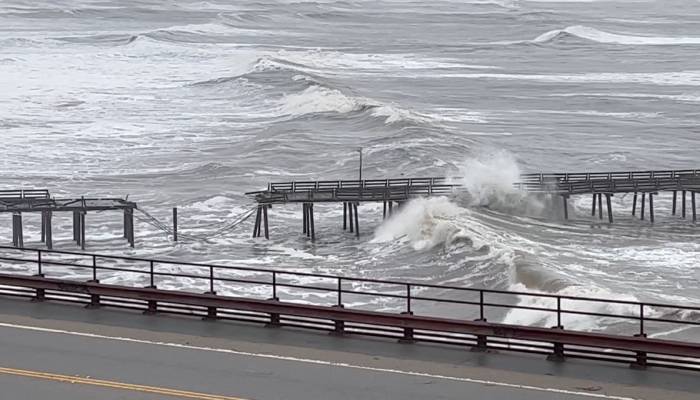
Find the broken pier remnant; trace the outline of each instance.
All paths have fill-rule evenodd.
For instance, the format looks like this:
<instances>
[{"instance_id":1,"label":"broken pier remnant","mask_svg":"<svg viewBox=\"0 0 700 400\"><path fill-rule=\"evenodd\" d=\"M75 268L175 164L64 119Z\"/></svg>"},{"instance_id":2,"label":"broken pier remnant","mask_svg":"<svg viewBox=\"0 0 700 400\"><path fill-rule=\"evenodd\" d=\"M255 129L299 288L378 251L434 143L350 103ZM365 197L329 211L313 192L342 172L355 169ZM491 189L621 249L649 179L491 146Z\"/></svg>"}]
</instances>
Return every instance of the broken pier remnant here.
<instances>
[{"instance_id":1,"label":"broken pier remnant","mask_svg":"<svg viewBox=\"0 0 700 400\"><path fill-rule=\"evenodd\" d=\"M53 249L53 213L72 212L73 218L73 239L84 250L86 245L86 216L88 212L98 211L119 210L123 211L124 235L130 245L134 248L134 211L137 207L136 203L119 198L88 198L84 197L72 199L61 199L51 198L47 189L33 189L29 190L6 190L0 191L0 213L11 213L13 217L13 245L20 248L24 247L23 214L30 213L41 213L41 239L49 249Z\"/></svg>"}]
</instances>

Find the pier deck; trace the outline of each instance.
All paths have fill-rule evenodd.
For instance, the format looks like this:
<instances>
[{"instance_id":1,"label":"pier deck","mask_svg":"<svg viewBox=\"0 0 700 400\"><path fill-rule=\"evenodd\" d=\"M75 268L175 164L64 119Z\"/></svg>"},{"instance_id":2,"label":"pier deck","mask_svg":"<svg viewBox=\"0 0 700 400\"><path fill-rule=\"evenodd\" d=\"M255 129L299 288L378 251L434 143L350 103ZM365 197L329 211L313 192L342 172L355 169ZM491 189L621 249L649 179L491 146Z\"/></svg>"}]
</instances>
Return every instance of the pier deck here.
<instances>
[{"instance_id":1,"label":"pier deck","mask_svg":"<svg viewBox=\"0 0 700 400\"><path fill-rule=\"evenodd\" d=\"M124 236L133 248L134 244L134 233L133 214L138 204L127 200L119 198L69 198L63 199L51 198L48 190L43 189L0 190L0 213L12 213L13 219L13 243L15 247L24 247L23 218L23 213L41 213L41 239L50 250L53 246L53 229L52 218L54 212L73 212L73 240L85 250L85 217L88 212L116 210L124 212Z\"/></svg>"}]
</instances>

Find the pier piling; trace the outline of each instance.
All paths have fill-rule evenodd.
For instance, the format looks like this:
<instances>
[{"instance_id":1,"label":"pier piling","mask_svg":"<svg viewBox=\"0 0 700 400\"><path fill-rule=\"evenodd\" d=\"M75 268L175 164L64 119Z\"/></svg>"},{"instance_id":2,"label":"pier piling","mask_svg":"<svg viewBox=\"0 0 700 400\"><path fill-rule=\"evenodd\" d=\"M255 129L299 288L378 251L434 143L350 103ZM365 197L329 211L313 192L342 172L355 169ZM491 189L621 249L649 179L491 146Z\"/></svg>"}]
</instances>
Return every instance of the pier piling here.
<instances>
[{"instance_id":1,"label":"pier piling","mask_svg":"<svg viewBox=\"0 0 700 400\"><path fill-rule=\"evenodd\" d=\"M653 197L654 193L649 193L649 208L650 222L653 223L654 223L654 216Z\"/></svg>"},{"instance_id":2,"label":"pier piling","mask_svg":"<svg viewBox=\"0 0 700 400\"><path fill-rule=\"evenodd\" d=\"M606 193L606 201L608 216L609 223L613 223L613 219L612 206L611 200L612 194L608 193Z\"/></svg>"},{"instance_id":3,"label":"pier piling","mask_svg":"<svg viewBox=\"0 0 700 400\"><path fill-rule=\"evenodd\" d=\"M563 205L564 220L568 220L568 196L566 195L562 195Z\"/></svg>"},{"instance_id":4,"label":"pier piling","mask_svg":"<svg viewBox=\"0 0 700 400\"><path fill-rule=\"evenodd\" d=\"M694 191L692 192L691 193L691 202L693 218L693 222L697 222L697 216L696 205L695 196L696 192Z\"/></svg>"},{"instance_id":5,"label":"pier piling","mask_svg":"<svg viewBox=\"0 0 700 400\"><path fill-rule=\"evenodd\" d=\"M685 219L686 217L686 192L684 189L682 192L682 218Z\"/></svg>"},{"instance_id":6,"label":"pier piling","mask_svg":"<svg viewBox=\"0 0 700 400\"><path fill-rule=\"evenodd\" d=\"M347 230L347 212L348 204L347 202L343 202L343 230Z\"/></svg>"},{"instance_id":7,"label":"pier piling","mask_svg":"<svg viewBox=\"0 0 700 400\"><path fill-rule=\"evenodd\" d=\"M636 214L637 200L637 196L638 196L637 192L634 192L633 197L633 203L632 212L632 216L635 216Z\"/></svg>"},{"instance_id":8,"label":"pier piling","mask_svg":"<svg viewBox=\"0 0 700 400\"><path fill-rule=\"evenodd\" d=\"M641 208L640 219L643 220L645 219L645 207L646 197L646 193L642 193L641 204Z\"/></svg>"},{"instance_id":9,"label":"pier piling","mask_svg":"<svg viewBox=\"0 0 700 400\"><path fill-rule=\"evenodd\" d=\"M673 192L672 205L672 215L676 216L677 202L677 191L674 190Z\"/></svg>"},{"instance_id":10,"label":"pier piling","mask_svg":"<svg viewBox=\"0 0 700 400\"><path fill-rule=\"evenodd\" d=\"M269 206L267 205L265 205L263 209L264 224L265 238L268 239L269 239L269 234L268 215L268 210Z\"/></svg>"},{"instance_id":11,"label":"pier piling","mask_svg":"<svg viewBox=\"0 0 700 400\"><path fill-rule=\"evenodd\" d=\"M172 211L173 229L173 241L176 242L178 241L178 212L177 207L173 207Z\"/></svg>"},{"instance_id":12,"label":"pier piling","mask_svg":"<svg viewBox=\"0 0 700 400\"><path fill-rule=\"evenodd\" d=\"M359 224L358 205L360 203L354 202L356 203L353 203L354 210L355 224L355 229L356 237L359 238L360 236Z\"/></svg>"}]
</instances>

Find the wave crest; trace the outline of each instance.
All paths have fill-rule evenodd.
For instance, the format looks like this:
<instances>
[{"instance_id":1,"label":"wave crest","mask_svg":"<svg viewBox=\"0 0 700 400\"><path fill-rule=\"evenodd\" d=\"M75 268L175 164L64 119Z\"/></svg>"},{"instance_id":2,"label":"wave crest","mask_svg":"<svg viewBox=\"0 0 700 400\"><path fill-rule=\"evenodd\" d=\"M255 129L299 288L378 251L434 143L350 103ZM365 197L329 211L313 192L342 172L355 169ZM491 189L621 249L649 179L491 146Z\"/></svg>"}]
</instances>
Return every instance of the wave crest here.
<instances>
[{"instance_id":1,"label":"wave crest","mask_svg":"<svg viewBox=\"0 0 700 400\"><path fill-rule=\"evenodd\" d=\"M633 45L695 45L700 44L700 37L673 37L641 36L629 35L612 33L581 25L574 25L561 29L554 30L544 33L531 41L534 43L546 43L569 37L574 37L599 43L610 44Z\"/></svg>"}]
</instances>

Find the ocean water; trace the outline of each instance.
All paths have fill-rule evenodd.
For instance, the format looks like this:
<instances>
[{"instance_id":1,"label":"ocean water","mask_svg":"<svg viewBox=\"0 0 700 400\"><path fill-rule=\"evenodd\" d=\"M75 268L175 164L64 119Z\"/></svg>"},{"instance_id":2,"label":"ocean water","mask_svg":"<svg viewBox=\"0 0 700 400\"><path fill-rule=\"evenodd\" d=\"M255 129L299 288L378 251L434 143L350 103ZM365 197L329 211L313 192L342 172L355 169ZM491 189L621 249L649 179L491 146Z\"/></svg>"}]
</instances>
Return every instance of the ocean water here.
<instances>
[{"instance_id":1,"label":"ocean water","mask_svg":"<svg viewBox=\"0 0 700 400\"><path fill-rule=\"evenodd\" d=\"M172 207L179 207L180 232L200 239L171 243L163 231L139 221L136 228L137 247L131 250L121 238L121 215L114 213L87 214L89 251L465 286L536 291L606 298L700 305L700 227L670 215L670 199L662 195L656 200L656 225L630 217L631 196L614 197L616 223L610 226L590 218L590 197L572 200L573 220L564 224L551 200L515 193L510 186L521 172L595 171L698 168L700 110L700 1L587 1L389 0L304 1L3 0L0 4L0 187L48 188L57 196L128 196L143 209L168 224ZM381 204L360 205L361 239L342 231L342 207L317 206L316 243L302 236L300 206L274 207L270 213L271 240L251 239L251 220L221 233L220 229L251 208L251 201L243 192L264 188L269 181L356 178L360 146L364 155L364 177L457 176L467 190L454 198L417 199L387 221L381 220ZM635 333L631 323L567 315L566 327ZM492 320L552 325L551 317L526 312L494 313ZM56 248L73 251L69 216L56 216ZM469 317L476 311L419 303L417 312ZM38 216L26 216L26 245L39 246ZM159 286L199 290L200 282L162 277ZM401 305L358 298L353 306L397 311ZM78 278L80 271L52 266L50 275ZM603 312L636 312L617 305L584 305ZM115 283L140 277L105 273L104 280ZM9 215L0 226L0 236L11 242ZM222 293L246 291L264 296L251 287L227 287ZM282 295L299 299L322 295L290 291ZM700 332L674 330L670 335L700 338ZM521 303L543 305L538 301L522 297ZM668 316L668 311L654 309L651 315ZM672 328L655 327L658 336ZM683 317L698 320L694 312Z\"/></svg>"}]
</instances>

